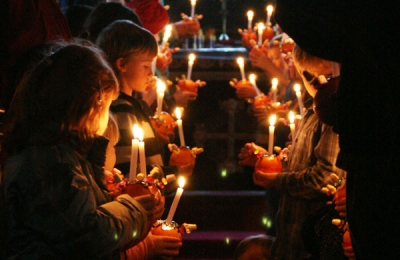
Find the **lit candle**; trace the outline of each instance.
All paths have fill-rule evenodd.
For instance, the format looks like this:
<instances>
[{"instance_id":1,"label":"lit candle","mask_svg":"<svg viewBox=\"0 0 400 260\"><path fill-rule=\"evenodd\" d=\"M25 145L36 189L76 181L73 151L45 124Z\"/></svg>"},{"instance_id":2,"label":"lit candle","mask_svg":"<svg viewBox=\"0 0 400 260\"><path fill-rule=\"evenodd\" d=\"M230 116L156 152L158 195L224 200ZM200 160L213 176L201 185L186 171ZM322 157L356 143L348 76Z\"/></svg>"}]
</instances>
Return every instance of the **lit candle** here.
<instances>
[{"instance_id":1,"label":"lit candle","mask_svg":"<svg viewBox=\"0 0 400 260\"><path fill-rule=\"evenodd\" d=\"M262 37L264 28L264 24L260 22L260 24L259 22L257 26L258 30L258 45L261 46L262 46Z\"/></svg>"},{"instance_id":2,"label":"lit candle","mask_svg":"<svg viewBox=\"0 0 400 260\"><path fill-rule=\"evenodd\" d=\"M254 16L254 12L250 10L250 11L247 12L248 22L248 30L252 30L252 21Z\"/></svg>"},{"instance_id":3,"label":"lit candle","mask_svg":"<svg viewBox=\"0 0 400 260\"><path fill-rule=\"evenodd\" d=\"M270 18L271 18L273 10L273 6L272 5L268 5L266 8L267 12L267 15L266 26L271 26Z\"/></svg>"},{"instance_id":4,"label":"lit candle","mask_svg":"<svg viewBox=\"0 0 400 260\"><path fill-rule=\"evenodd\" d=\"M129 181L135 181L136 177L137 161L138 157L139 141L137 138L138 130L138 125L136 124L134 124L133 129L132 128L134 138L132 139L131 156L130 164Z\"/></svg>"},{"instance_id":5,"label":"lit candle","mask_svg":"<svg viewBox=\"0 0 400 260\"><path fill-rule=\"evenodd\" d=\"M194 63L195 57L195 56L192 52L189 56L188 66L187 79L188 80L192 79L191 78L192 68Z\"/></svg>"},{"instance_id":6,"label":"lit candle","mask_svg":"<svg viewBox=\"0 0 400 260\"><path fill-rule=\"evenodd\" d=\"M246 77L245 79L244 65L244 61L243 57L238 57L237 60L237 62L239 66L241 74L242 80L243 81L245 81Z\"/></svg>"},{"instance_id":7,"label":"lit candle","mask_svg":"<svg viewBox=\"0 0 400 260\"><path fill-rule=\"evenodd\" d=\"M182 125L182 121L181 116L182 116L182 112L180 108L176 108L175 110L175 114L177 118L177 123L179 134L180 142L180 146L186 146L185 143L183 129Z\"/></svg>"},{"instance_id":8,"label":"lit candle","mask_svg":"<svg viewBox=\"0 0 400 260\"><path fill-rule=\"evenodd\" d=\"M296 134L295 130L295 126L294 119L295 121L295 116L292 110L291 112L290 110L289 115L289 123L290 121L289 126L291 131L292 139L292 145L295 139Z\"/></svg>"},{"instance_id":9,"label":"lit candle","mask_svg":"<svg viewBox=\"0 0 400 260\"><path fill-rule=\"evenodd\" d=\"M268 151L271 156L273 153L274 135L275 125L274 127L276 120L276 116L274 113L269 119L270 126L269 127L269 134Z\"/></svg>"},{"instance_id":10,"label":"lit candle","mask_svg":"<svg viewBox=\"0 0 400 260\"><path fill-rule=\"evenodd\" d=\"M271 89L273 97L273 102L276 103L277 101L277 92L278 80L277 78L273 78L272 80L272 84Z\"/></svg>"},{"instance_id":11,"label":"lit candle","mask_svg":"<svg viewBox=\"0 0 400 260\"><path fill-rule=\"evenodd\" d=\"M191 0L191 17L194 18L195 10L196 0Z\"/></svg>"},{"instance_id":12,"label":"lit candle","mask_svg":"<svg viewBox=\"0 0 400 260\"><path fill-rule=\"evenodd\" d=\"M185 181L184 177L181 177L178 179L179 187L176 192L174 199L171 205L171 207L166 220L166 224L171 224L176 210L180 199L184 190L183 191L184 184L185 186Z\"/></svg>"},{"instance_id":13,"label":"lit candle","mask_svg":"<svg viewBox=\"0 0 400 260\"><path fill-rule=\"evenodd\" d=\"M144 143L143 138L144 140L144 134L142 129L138 127L137 136L138 140L139 138L138 146L139 150L140 168L140 172L145 176L145 180L147 176L146 168L146 164L145 149Z\"/></svg>"},{"instance_id":14,"label":"lit candle","mask_svg":"<svg viewBox=\"0 0 400 260\"><path fill-rule=\"evenodd\" d=\"M249 80L250 82L253 86L256 92L256 95L259 96L261 94L256 84L256 75L254 74L250 74L249 76Z\"/></svg>"},{"instance_id":15,"label":"lit candle","mask_svg":"<svg viewBox=\"0 0 400 260\"><path fill-rule=\"evenodd\" d=\"M301 88L299 84L295 84L294 86L294 90L296 94L298 100L298 104L301 116L304 117L304 108L302 100L300 88Z\"/></svg>"},{"instance_id":16,"label":"lit candle","mask_svg":"<svg viewBox=\"0 0 400 260\"><path fill-rule=\"evenodd\" d=\"M172 24L171 26L170 24L166 26L162 42L160 46L160 50L162 51L165 45L168 41L170 36L171 36Z\"/></svg>"},{"instance_id":17,"label":"lit candle","mask_svg":"<svg viewBox=\"0 0 400 260\"><path fill-rule=\"evenodd\" d=\"M159 118L160 118L161 113L162 109L162 105L165 91L166 87L165 83L162 80L158 79L156 84L157 86L157 108L156 117Z\"/></svg>"}]
</instances>

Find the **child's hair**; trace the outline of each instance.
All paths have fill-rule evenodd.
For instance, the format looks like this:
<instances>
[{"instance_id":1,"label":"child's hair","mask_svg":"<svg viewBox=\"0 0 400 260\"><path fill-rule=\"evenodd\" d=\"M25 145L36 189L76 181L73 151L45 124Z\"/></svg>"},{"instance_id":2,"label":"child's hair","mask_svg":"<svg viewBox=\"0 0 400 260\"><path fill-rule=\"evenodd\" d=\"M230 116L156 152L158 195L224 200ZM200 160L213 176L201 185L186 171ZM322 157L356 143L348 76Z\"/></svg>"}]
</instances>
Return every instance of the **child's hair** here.
<instances>
[{"instance_id":1,"label":"child's hair","mask_svg":"<svg viewBox=\"0 0 400 260\"><path fill-rule=\"evenodd\" d=\"M97 45L107 54L109 63L114 66L116 60L120 58L125 58L131 55L135 55L144 53L148 53L155 57L158 52L158 44L153 34L147 30L132 22L127 20L120 20L114 22L105 28L100 34L97 41ZM115 71L119 71L114 67Z\"/></svg>"},{"instance_id":2,"label":"child's hair","mask_svg":"<svg viewBox=\"0 0 400 260\"><path fill-rule=\"evenodd\" d=\"M242 240L237 246L234 253L234 259L236 260L240 259L238 258L249 249L251 245L259 245L263 250L263 256L268 259L270 258L271 248L272 245L275 239L274 237L269 236L261 234L260 235L256 235L247 237Z\"/></svg>"},{"instance_id":3,"label":"child's hair","mask_svg":"<svg viewBox=\"0 0 400 260\"><path fill-rule=\"evenodd\" d=\"M58 50L49 57L44 58L23 82L18 87L18 97L12 101L16 103L15 119L9 133L11 137L7 146L12 148L15 153L27 145L29 137L45 125L51 123L55 129L57 139L65 138L69 131L75 130L84 143L89 144L98 130L99 117L109 110L104 104L103 100L115 99L119 91L118 83L112 70L103 57L100 49L74 43L70 43ZM46 140L51 142L56 140ZM85 149L84 145L80 148Z\"/></svg>"},{"instance_id":4,"label":"child's hair","mask_svg":"<svg viewBox=\"0 0 400 260\"><path fill-rule=\"evenodd\" d=\"M102 135L108 139L109 139L109 145L114 146L117 144L120 138L118 125L115 117L112 112L109 112L109 118L106 130L105 131Z\"/></svg>"},{"instance_id":5,"label":"child's hair","mask_svg":"<svg viewBox=\"0 0 400 260\"><path fill-rule=\"evenodd\" d=\"M141 26L143 26L139 17L134 11L118 2L107 2L105 3L99 3L91 12L88 16L85 22L84 26L84 30L87 35L82 35L82 37L85 37L94 43L96 42L98 36L104 28L113 22L117 20L129 20Z\"/></svg>"}]
</instances>

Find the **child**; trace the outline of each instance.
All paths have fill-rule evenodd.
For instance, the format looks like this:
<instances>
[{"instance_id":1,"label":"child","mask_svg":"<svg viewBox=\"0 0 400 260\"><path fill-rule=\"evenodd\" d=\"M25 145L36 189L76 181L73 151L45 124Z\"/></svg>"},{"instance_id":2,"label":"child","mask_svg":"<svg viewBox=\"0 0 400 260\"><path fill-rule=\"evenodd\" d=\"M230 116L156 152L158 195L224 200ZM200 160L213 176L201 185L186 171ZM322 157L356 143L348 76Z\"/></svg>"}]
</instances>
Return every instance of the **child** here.
<instances>
[{"instance_id":1,"label":"child","mask_svg":"<svg viewBox=\"0 0 400 260\"><path fill-rule=\"evenodd\" d=\"M272 259L270 255L271 246L275 238L265 235L256 235L247 237L240 242L237 246L234 253L234 260L250 260L248 259L257 260L267 260Z\"/></svg>"},{"instance_id":2,"label":"child","mask_svg":"<svg viewBox=\"0 0 400 260\"><path fill-rule=\"evenodd\" d=\"M113 257L119 257L120 251L140 242L148 234L147 221L159 219L163 213L164 203L158 203L152 195L142 196L134 199L124 193L112 201L106 189L102 161L93 156L101 148L104 152L108 141L102 135L107 126L110 103L117 97L119 89L118 83L112 70L103 58L103 53L98 49L73 43L61 48L38 64L27 79L21 83L17 101L19 106L14 123L6 134L4 146L9 156L4 169L5 191L8 233L8 257L30 259L109 259Z\"/></svg>"},{"instance_id":3,"label":"child","mask_svg":"<svg viewBox=\"0 0 400 260\"><path fill-rule=\"evenodd\" d=\"M319 230L312 230L318 233L319 237L313 244L309 245L309 240L303 237L304 229L307 224L306 220L324 209L329 199L320 189L330 183L330 176L333 172L341 178L345 177L345 172L335 166L337 155L339 151L337 134L333 132L332 127L321 123L310 106L305 114L300 123L288 157L287 169L282 172L266 173L258 171L253 174L254 183L265 188L275 188L280 194L280 203L276 218L277 236L272 248L272 255L277 259L303 259L311 257L318 259L344 259L343 250L341 245L342 237L342 232L328 220L323 225L317 221L313 227ZM331 62L314 57L304 52L297 46L293 50L294 61L301 76L305 70L316 77L322 75L331 76L332 72ZM242 160L241 164L254 164L254 155L250 144L246 144L239 156ZM304 84L308 93L314 97L318 91L303 77ZM306 249L306 243L308 248L317 248L312 255ZM256 148L263 153L267 153L262 147Z\"/></svg>"},{"instance_id":4,"label":"child","mask_svg":"<svg viewBox=\"0 0 400 260\"><path fill-rule=\"evenodd\" d=\"M154 36L147 30L129 21L121 20L112 23L102 31L96 44L106 52L108 59L116 74L121 87L120 97L112 103L111 109L116 117L120 131L120 140L116 146L116 155L117 159L116 166L119 169L126 175L129 171L131 148L131 141L133 137L132 129L135 122L142 128L144 135L146 158L146 162L150 170L154 167L159 167L163 172L164 176L177 173L191 175L194 165L190 164L182 167L170 166L164 166L161 154L161 150L162 146L159 141L157 134L152 127L149 117L146 111L144 102L140 102L135 98L135 94L142 93L153 80L153 74L151 66L154 58L157 54L158 46ZM165 144L170 140L165 140Z\"/></svg>"}]
</instances>

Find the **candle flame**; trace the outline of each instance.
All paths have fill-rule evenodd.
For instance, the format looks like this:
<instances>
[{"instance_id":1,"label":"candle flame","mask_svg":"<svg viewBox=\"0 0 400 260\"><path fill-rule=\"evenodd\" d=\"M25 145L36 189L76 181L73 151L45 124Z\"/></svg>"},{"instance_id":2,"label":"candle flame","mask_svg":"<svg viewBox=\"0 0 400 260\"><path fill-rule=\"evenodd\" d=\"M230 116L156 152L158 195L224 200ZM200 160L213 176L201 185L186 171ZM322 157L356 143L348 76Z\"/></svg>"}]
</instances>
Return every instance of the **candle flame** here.
<instances>
[{"instance_id":1,"label":"candle flame","mask_svg":"<svg viewBox=\"0 0 400 260\"><path fill-rule=\"evenodd\" d=\"M290 111L289 114L289 120L292 125L294 122L295 117L293 111Z\"/></svg>"},{"instance_id":2,"label":"candle flame","mask_svg":"<svg viewBox=\"0 0 400 260\"><path fill-rule=\"evenodd\" d=\"M248 19L251 20L252 20L254 16L254 12L251 10L250 9L247 13Z\"/></svg>"},{"instance_id":3,"label":"candle flame","mask_svg":"<svg viewBox=\"0 0 400 260\"><path fill-rule=\"evenodd\" d=\"M273 6L272 5L268 5L266 8L268 14L271 15L273 11Z\"/></svg>"},{"instance_id":4,"label":"candle flame","mask_svg":"<svg viewBox=\"0 0 400 260\"><path fill-rule=\"evenodd\" d=\"M171 35L172 27L172 25L170 24L166 26L165 29L163 40L166 41L168 40Z\"/></svg>"},{"instance_id":5,"label":"candle flame","mask_svg":"<svg viewBox=\"0 0 400 260\"><path fill-rule=\"evenodd\" d=\"M142 141L143 139L143 130L136 124L134 124L133 129L134 138L139 140Z\"/></svg>"},{"instance_id":6,"label":"candle flame","mask_svg":"<svg viewBox=\"0 0 400 260\"><path fill-rule=\"evenodd\" d=\"M164 93L166 89L166 85L162 80L158 79L156 84L157 88L157 93Z\"/></svg>"},{"instance_id":7,"label":"candle flame","mask_svg":"<svg viewBox=\"0 0 400 260\"><path fill-rule=\"evenodd\" d=\"M278 84L278 79L277 78L273 78L272 81L272 86L277 86Z\"/></svg>"},{"instance_id":8,"label":"candle flame","mask_svg":"<svg viewBox=\"0 0 400 260\"><path fill-rule=\"evenodd\" d=\"M258 32L261 33L263 32L264 28L264 24L261 22L257 24Z\"/></svg>"},{"instance_id":9,"label":"candle flame","mask_svg":"<svg viewBox=\"0 0 400 260\"><path fill-rule=\"evenodd\" d=\"M244 64L244 60L243 57L238 57L237 60L237 62L240 68L243 68Z\"/></svg>"},{"instance_id":10,"label":"candle flame","mask_svg":"<svg viewBox=\"0 0 400 260\"><path fill-rule=\"evenodd\" d=\"M183 188L185 184L185 178L183 177L179 177L178 182L180 188Z\"/></svg>"},{"instance_id":11,"label":"candle flame","mask_svg":"<svg viewBox=\"0 0 400 260\"><path fill-rule=\"evenodd\" d=\"M274 114L272 115L271 116L269 119L270 126L274 126L276 121L276 115Z\"/></svg>"},{"instance_id":12,"label":"candle flame","mask_svg":"<svg viewBox=\"0 0 400 260\"><path fill-rule=\"evenodd\" d=\"M249 80L254 86L256 83L256 75L254 74L250 74L249 76Z\"/></svg>"},{"instance_id":13,"label":"candle flame","mask_svg":"<svg viewBox=\"0 0 400 260\"><path fill-rule=\"evenodd\" d=\"M182 113L181 108L177 107L175 110L175 115L179 121L180 118L181 120Z\"/></svg>"},{"instance_id":14,"label":"candle flame","mask_svg":"<svg viewBox=\"0 0 400 260\"><path fill-rule=\"evenodd\" d=\"M294 90L295 92L299 92L300 90L300 85L299 84L295 84L294 86Z\"/></svg>"},{"instance_id":15,"label":"candle flame","mask_svg":"<svg viewBox=\"0 0 400 260\"><path fill-rule=\"evenodd\" d=\"M194 62L195 58L195 54L191 53L189 56L189 61Z\"/></svg>"},{"instance_id":16,"label":"candle flame","mask_svg":"<svg viewBox=\"0 0 400 260\"><path fill-rule=\"evenodd\" d=\"M196 0L191 0L191 5L195 5L196 4Z\"/></svg>"}]
</instances>

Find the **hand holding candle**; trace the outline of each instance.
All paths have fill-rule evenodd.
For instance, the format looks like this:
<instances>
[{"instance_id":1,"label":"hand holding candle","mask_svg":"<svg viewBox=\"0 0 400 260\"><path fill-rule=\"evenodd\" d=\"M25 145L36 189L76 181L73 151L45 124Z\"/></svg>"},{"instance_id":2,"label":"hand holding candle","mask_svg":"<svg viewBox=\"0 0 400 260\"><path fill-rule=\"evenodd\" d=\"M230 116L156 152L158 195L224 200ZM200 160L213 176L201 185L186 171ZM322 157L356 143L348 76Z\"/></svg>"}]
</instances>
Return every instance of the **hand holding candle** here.
<instances>
[{"instance_id":1,"label":"hand holding candle","mask_svg":"<svg viewBox=\"0 0 400 260\"><path fill-rule=\"evenodd\" d=\"M294 90L296 94L298 100L298 104L301 116L304 117L304 108L301 95L300 86L299 84L295 84L294 86Z\"/></svg>"},{"instance_id":2,"label":"hand holding candle","mask_svg":"<svg viewBox=\"0 0 400 260\"><path fill-rule=\"evenodd\" d=\"M137 161L138 157L139 141L137 138L138 126L137 124L134 124L133 129L132 128L134 138L132 139L131 156L130 164L129 181L131 182L135 181L136 177Z\"/></svg>"},{"instance_id":3,"label":"hand holding candle","mask_svg":"<svg viewBox=\"0 0 400 260\"><path fill-rule=\"evenodd\" d=\"M169 212L166 220L166 224L171 224L176 210L180 199L182 195L183 191L183 188L185 184L185 180L184 177L180 177L178 181L179 185L179 188L178 188L173 201Z\"/></svg>"},{"instance_id":4,"label":"hand holding candle","mask_svg":"<svg viewBox=\"0 0 400 260\"><path fill-rule=\"evenodd\" d=\"M241 74L242 81L245 81L246 80L245 76L244 67L244 61L243 57L238 57L237 60L237 62L239 66Z\"/></svg>"},{"instance_id":5,"label":"hand holding candle","mask_svg":"<svg viewBox=\"0 0 400 260\"><path fill-rule=\"evenodd\" d=\"M252 30L252 21L254 16L254 12L250 10L250 11L247 12L248 22L248 30Z\"/></svg>"},{"instance_id":6,"label":"hand holding candle","mask_svg":"<svg viewBox=\"0 0 400 260\"><path fill-rule=\"evenodd\" d=\"M292 110L291 112L290 110L289 115L289 123L290 121L289 126L291 131L292 141L292 146L293 144L293 143L295 139L296 134L295 130L295 126L294 119L295 121L295 116Z\"/></svg>"},{"instance_id":7,"label":"hand holding candle","mask_svg":"<svg viewBox=\"0 0 400 260\"><path fill-rule=\"evenodd\" d=\"M157 106L156 117L159 119L162 111L162 105L165 91L166 87L165 83L162 80L158 79L156 84L157 86Z\"/></svg>"},{"instance_id":8,"label":"hand holding candle","mask_svg":"<svg viewBox=\"0 0 400 260\"><path fill-rule=\"evenodd\" d=\"M188 68L187 79L188 80L192 79L191 78L192 68L194 63L195 57L195 56L192 52L189 56Z\"/></svg>"},{"instance_id":9,"label":"hand holding candle","mask_svg":"<svg viewBox=\"0 0 400 260\"><path fill-rule=\"evenodd\" d=\"M182 113L181 108L176 108L175 110L175 114L177 118L177 120L176 122L178 127L180 142L180 146L186 146L185 143L183 129L181 115L182 117Z\"/></svg>"},{"instance_id":10,"label":"hand holding candle","mask_svg":"<svg viewBox=\"0 0 400 260\"><path fill-rule=\"evenodd\" d=\"M270 116L269 123L270 123L269 130L269 134L268 151L271 156L273 153L274 138L274 134L275 126L274 127L276 120L276 115L274 114Z\"/></svg>"}]
</instances>

